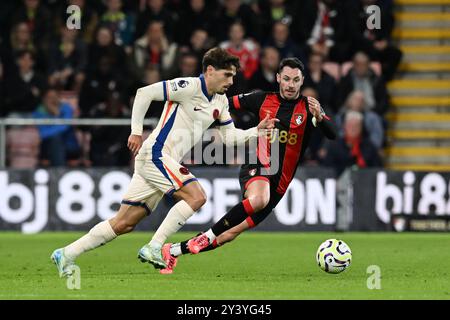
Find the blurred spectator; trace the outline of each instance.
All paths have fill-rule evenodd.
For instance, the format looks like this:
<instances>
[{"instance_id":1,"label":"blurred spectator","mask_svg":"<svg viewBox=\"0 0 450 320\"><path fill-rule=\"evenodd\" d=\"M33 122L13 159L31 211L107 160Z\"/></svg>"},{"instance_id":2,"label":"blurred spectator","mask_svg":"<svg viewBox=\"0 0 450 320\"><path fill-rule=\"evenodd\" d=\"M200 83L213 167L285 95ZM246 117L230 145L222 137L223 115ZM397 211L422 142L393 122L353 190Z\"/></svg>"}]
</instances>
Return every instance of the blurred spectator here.
<instances>
[{"instance_id":1,"label":"blurred spectator","mask_svg":"<svg viewBox=\"0 0 450 320\"><path fill-rule=\"evenodd\" d=\"M194 31L198 29L211 30L215 24L213 11L211 7L211 1L199 0L190 0L185 10L181 12L179 22L178 24L179 26L175 35L176 40L182 45L186 45L189 44L190 38Z\"/></svg>"},{"instance_id":2,"label":"blurred spectator","mask_svg":"<svg viewBox=\"0 0 450 320\"><path fill-rule=\"evenodd\" d=\"M264 24L263 27L263 34L265 35L270 34L271 31L275 22L280 21L287 25L291 26L295 18L294 15L297 11L292 2L296 1L274 0L270 0L268 1L260 1L259 5L261 12L261 17Z\"/></svg>"},{"instance_id":3,"label":"blurred spectator","mask_svg":"<svg viewBox=\"0 0 450 320\"><path fill-rule=\"evenodd\" d=\"M133 40L135 29L134 19L133 16L122 11L122 0L106 0L107 10L102 16L100 20L102 24L106 25L113 31L114 35L115 43L120 46L124 46L126 52L131 54Z\"/></svg>"},{"instance_id":4,"label":"blurred spectator","mask_svg":"<svg viewBox=\"0 0 450 320\"><path fill-rule=\"evenodd\" d=\"M239 0L223 0L222 5L218 12L218 15L215 21L215 29L213 34L218 42L224 41L226 40L228 31L233 23L237 21L242 23L247 33L248 37L260 40L262 33L260 20L256 13L252 11L251 7Z\"/></svg>"},{"instance_id":5,"label":"blurred spectator","mask_svg":"<svg viewBox=\"0 0 450 320\"><path fill-rule=\"evenodd\" d=\"M305 61L304 55L299 46L291 39L290 34L289 25L283 22L279 21L274 23L272 31L272 36L266 44L266 46L270 46L274 47L279 51L280 55L280 60L288 57L296 57L303 61Z\"/></svg>"},{"instance_id":6,"label":"blurred spectator","mask_svg":"<svg viewBox=\"0 0 450 320\"><path fill-rule=\"evenodd\" d=\"M28 26L32 35L33 42L39 45L43 50L47 50L48 41L52 35L51 23L50 14L46 7L42 4L40 0L23 0L23 5L18 8L14 15L13 20L13 24L17 24L19 22L25 22Z\"/></svg>"},{"instance_id":7,"label":"blurred spectator","mask_svg":"<svg viewBox=\"0 0 450 320\"><path fill-rule=\"evenodd\" d=\"M147 32L144 36L136 41L134 47L134 56L137 69L137 73L140 78L142 77L142 73L148 65L154 65L159 67L161 74L163 78L170 78L174 73L176 67L177 49L178 48L177 44L169 41L164 32L162 21L154 21L149 24Z\"/></svg>"},{"instance_id":8,"label":"blurred spectator","mask_svg":"<svg viewBox=\"0 0 450 320\"><path fill-rule=\"evenodd\" d=\"M402 58L402 52L392 44L391 37L391 33L394 26L394 20L393 13L385 5L380 11L380 23L382 27L378 29L376 28L370 30L367 26L367 20L370 14L366 12L366 8L371 5L375 5L382 6L383 1L377 0L359 0L359 13L358 30L357 37L354 42L354 52L361 50L365 52L373 60L381 62L382 66L382 72L383 76L387 81L392 79Z\"/></svg>"},{"instance_id":9,"label":"blurred spectator","mask_svg":"<svg viewBox=\"0 0 450 320\"><path fill-rule=\"evenodd\" d=\"M344 133L343 137L339 137L336 141L329 144L323 165L335 168L338 177L347 168L353 167L356 168L377 167L381 167L382 163L377 150L368 137L363 134L363 116L361 113L354 111L349 111L346 115L344 123Z\"/></svg>"},{"instance_id":10,"label":"blurred spectator","mask_svg":"<svg viewBox=\"0 0 450 320\"><path fill-rule=\"evenodd\" d=\"M198 76L201 72L201 67L200 62L195 54L191 53L184 53L186 54L182 54L179 60L179 72L178 77L194 77Z\"/></svg>"},{"instance_id":11,"label":"blurred spectator","mask_svg":"<svg viewBox=\"0 0 450 320\"><path fill-rule=\"evenodd\" d=\"M152 67L151 65L146 68L142 85L138 86L140 87L150 85L161 81L162 80L161 77L159 70L153 66Z\"/></svg>"},{"instance_id":12,"label":"blurred spectator","mask_svg":"<svg viewBox=\"0 0 450 320\"><path fill-rule=\"evenodd\" d=\"M298 9L299 15L292 30L295 30L294 36L298 43L306 43L309 52L313 52L318 53L330 60L338 62L345 62L350 56L350 48L352 37L352 33L356 32L354 23L357 12L355 7L353 1L330 0L301 0Z\"/></svg>"},{"instance_id":13,"label":"blurred spectator","mask_svg":"<svg viewBox=\"0 0 450 320\"><path fill-rule=\"evenodd\" d=\"M114 35L108 27L104 26L99 26L95 33L95 38L93 42L90 46L88 51L88 61L87 72L90 73L94 72L98 66L102 58L108 58L115 67L115 69L123 75L127 77L128 73L127 57L123 47L117 45L114 41Z\"/></svg>"},{"instance_id":14,"label":"blurred spectator","mask_svg":"<svg viewBox=\"0 0 450 320\"><path fill-rule=\"evenodd\" d=\"M16 0L3 0L5 1L0 1L0 48L2 44L2 39L4 43L5 42L9 39L11 31L11 23L12 25L11 19L16 11L17 7L20 2Z\"/></svg>"},{"instance_id":15,"label":"blurred spectator","mask_svg":"<svg viewBox=\"0 0 450 320\"><path fill-rule=\"evenodd\" d=\"M235 56L239 57L240 61L241 69L246 80L250 79L257 69L259 62L259 48L258 44L251 40L245 38L245 30L243 25L239 22L235 22L230 26L229 33L229 40L222 42L219 46Z\"/></svg>"},{"instance_id":16,"label":"blurred spectator","mask_svg":"<svg viewBox=\"0 0 450 320\"><path fill-rule=\"evenodd\" d=\"M87 63L87 51L86 44L77 37L79 31L75 29L69 29L64 26L60 29L61 36L59 40L58 40L51 45L49 53L49 85L64 90L72 90L78 93L81 88L82 83L85 77L85 70Z\"/></svg>"},{"instance_id":17,"label":"blurred spectator","mask_svg":"<svg viewBox=\"0 0 450 320\"><path fill-rule=\"evenodd\" d=\"M131 158L130 153L127 147L127 141L129 134L129 128L126 126L91 126L90 129L91 136L90 153L90 158L93 166L128 166ZM130 118L130 112L121 100L119 94L116 92L111 93L106 101L96 105L90 111L89 116L93 118L111 118L115 119L120 118Z\"/></svg>"},{"instance_id":18,"label":"blurred spectator","mask_svg":"<svg viewBox=\"0 0 450 320\"><path fill-rule=\"evenodd\" d=\"M252 77L248 83L248 89L251 90L258 89L264 91L272 92L278 91L278 84L276 80L276 75L278 68L280 60L280 56L278 50L272 47L266 47L262 49L261 63L258 69Z\"/></svg>"},{"instance_id":19,"label":"blurred spectator","mask_svg":"<svg viewBox=\"0 0 450 320\"><path fill-rule=\"evenodd\" d=\"M33 51L35 50L35 46L33 42L29 26L26 22L20 22L13 26L12 31L10 35L10 45L9 49L13 56L17 51L24 50L28 50Z\"/></svg>"},{"instance_id":20,"label":"blurred spectator","mask_svg":"<svg viewBox=\"0 0 450 320\"><path fill-rule=\"evenodd\" d=\"M39 125L38 127L41 140L40 157L42 166L65 166L68 160L77 160L80 156L80 147L76 138L73 127L68 125ZM34 119L73 119L73 110L71 106L65 103L61 103L58 91L51 88L44 92L42 103L33 114Z\"/></svg>"},{"instance_id":21,"label":"blurred spectator","mask_svg":"<svg viewBox=\"0 0 450 320\"><path fill-rule=\"evenodd\" d=\"M46 86L45 77L34 70L34 59L33 54L29 51L25 50L17 53L16 58L16 62L18 69L12 76L7 78L5 82L5 104L10 116L30 116L33 111L40 102L42 93Z\"/></svg>"},{"instance_id":22,"label":"blurred spectator","mask_svg":"<svg viewBox=\"0 0 450 320\"><path fill-rule=\"evenodd\" d=\"M79 104L81 109L82 116L88 115L93 106L106 100L109 94L114 91L117 91L122 94L126 90L127 84L127 80L113 64L111 57L107 56L102 56L99 61L97 67L93 72L88 74L83 84L80 94Z\"/></svg>"},{"instance_id":23,"label":"blurred spectator","mask_svg":"<svg viewBox=\"0 0 450 320\"><path fill-rule=\"evenodd\" d=\"M94 38L95 30L99 21L98 13L92 8L92 1L90 0L88 5L87 0L66 0L60 5L59 10L59 16L57 17L56 26L59 29L66 25L68 17L67 8L72 5L77 5L80 9L80 17L76 17L80 19L80 25L83 27L78 30L80 39L81 39L88 44L92 42Z\"/></svg>"},{"instance_id":24,"label":"blurred spectator","mask_svg":"<svg viewBox=\"0 0 450 320\"><path fill-rule=\"evenodd\" d=\"M385 83L382 78L376 75L370 67L370 61L368 56L362 52L355 53L353 60L353 66L345 77L341 79L340 83L338 105L343 105L351 91L358 90L364 92L366 110L371 110L382 116L388 110L388 95Z\"/></svg>"},{"instance_id":25,"label":"blurred spectator","mask_svg":"<svg viewBox=\"0 0 450 320\"><path fill-rule=\"evenodd\" d=\"M145 35L148 30L148 25L154 21L160 21L164 27L165 35L172 41L175 31L175 27L177 23L178 17L177 15L167 9L164 4L164 0L147 0L145 10L138 15L136 26L135 40Z\"/></svg>"},{"instance_id":26,"label":"blurred spectator","mask_svg":"<svg viewBox=\"0 0 450 320\"><path fill-rule=\"evenodd\" d=\"M27 23L23 22L20 22L12 27L12 31L10 35L10 42L4 44L3 54L2 55L4 60L5 72L6 75L9 75L15 71L15 59L18 52L26 50L32 52L35 59L35 69L41 72L46 72L46 67L45 56L40 49L36 48L32 39L30 29Z\"/></svg>"},{"instance_id":27,"label":"blurred spectator","mask_svg":"<svg viewBox=\"0 0 450 320\"><path fill-rule=\"evenodd\" d=\"M389 107L386 81L392 78L401 59L401 51L391 43L391 32L393 28L393 0L132 0L128 1L120 0L6 0L0 2L0 116L29 117L42 100L42 94L48 85L57 89L80 91L67 99L79 104L82 117L119 117L127 115L126 106L131 105L136 89L165 79L180 77L197 77L201 72L201 62L205 52L216 44L240 57L241 67L226 95L231 96L254 90L277 91L276 73L279 61L283 58L294 56L306 62L308 66L302 91L303 95L316 97L328 115L332 116L342 128L342 138L348 112L357 111L363 114L363 135L382 153L385 123L382 117ZM326 155L321 136L316 129L304 158L307 163L318 164ZM366 7L373 4L380 6L382 29L368 30ZM69 15L66 10L69 5L79 6L82 29L69 31L66 24ZM257 124L257 119L250 114L232 112L237 127L248 128ZM165 103L153 101L146 116L159 118ZM98 148L105 151L90 155L96 159L94 165L107 165L108 159L101 157L110 150ZM79 140L84 150L83 155L87 161L91 141ZM338 63L328 64L328 60L344 63L340 83L336 84L339 74ZM92 145L109 143L100 129L97 140ZM370 68L370 59L380 62L382 72ZM91 134L85 132L84 136L90 140Z\"/></svg>"},{"instance_id":28,"label":"blurred spectator","mask_svg":"<svg viewBox=\"0 0 450 320\"><path fill-rule=\"evenodd\" d=\"M356 90L349 94L345 104L341 110L335 118L335 122L337 127L341 134L343 134L343 124L346 116L349 111L355 111L359 112L363 115L364 131L368 136L373 145L379 150L382 148L384 140L384 132L382 119L379 115L372 111L365 109L365 103L364 92Z\"/></svg>"},{"instance_id":29,"label":"blurred spectator","mask_svg":"<svg viewBox=\"0 0 450 320\"><path fill-rule=\"evenodd\" d=\"M189 44L184 46L180 47L180 53L191 53L196 55L198 60L202 61L204 54L208 50L213 46L213 40L209 36L208 32L203 29L197 29L193 31L193 32L190 38Z\"/></svg>"},{"instance_id":30,"label":"blurred spectator","mask_svg":"<svg viewBox=\"0 0 450 320\"><path fill-rule=\"evenodd\" d=\"M323 69L323 55L316 53L312 53L309 58L307 66L307 71L305 78L304 86L314 88L318 93L318 99L320 102L322 107L328 115L332 115L336 114L337 110L336 101L337 89L337 85L335 79Z\"/></svg>"}]
</instances>

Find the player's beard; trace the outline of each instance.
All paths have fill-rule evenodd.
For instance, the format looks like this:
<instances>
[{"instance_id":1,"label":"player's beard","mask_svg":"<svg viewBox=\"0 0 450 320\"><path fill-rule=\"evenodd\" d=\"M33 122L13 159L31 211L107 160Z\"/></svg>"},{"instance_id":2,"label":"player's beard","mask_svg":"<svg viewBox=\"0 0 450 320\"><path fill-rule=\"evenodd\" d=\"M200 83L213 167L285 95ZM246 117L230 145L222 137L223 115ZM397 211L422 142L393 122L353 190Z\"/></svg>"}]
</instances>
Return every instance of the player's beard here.
<instances>
[{"instance_id":1,"label":"player's beard","mask_svg":"<svg viewBox=\"0 0 450 320\"><path fill-rule=\"evenodd\" d=\"M286 88L283 92L283 96L287 99L292 100L296 99L299 95L298 91L288 91Z\"/></svg>"}]
</instances>

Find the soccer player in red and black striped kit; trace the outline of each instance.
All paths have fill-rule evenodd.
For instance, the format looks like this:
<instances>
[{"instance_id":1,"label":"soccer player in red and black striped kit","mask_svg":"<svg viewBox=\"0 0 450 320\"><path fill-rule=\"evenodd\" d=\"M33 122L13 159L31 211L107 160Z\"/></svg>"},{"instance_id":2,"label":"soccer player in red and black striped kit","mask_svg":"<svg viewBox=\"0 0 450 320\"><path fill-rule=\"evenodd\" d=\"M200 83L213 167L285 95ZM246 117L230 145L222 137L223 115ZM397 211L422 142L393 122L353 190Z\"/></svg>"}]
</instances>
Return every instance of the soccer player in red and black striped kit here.
<instances>
[{"instance_id":1,"label":"soccer player in red and black striped kit","mask_svg":"<svg viewBox=\"0 0 450 320\"><path fill-rule=\"evenodd\" d=\"M277 172L266 173L267 160L264 156L271 149L267 142L265 151L258 150L258 160L256 164L246 164L242 165L239 178L243 196L243 200L226 213L211 229L189 240L171 245L170 252L162 252L168 266L160 273L172 273L173 269L176 264L176 257L183 254L212 250L225 243L231 241L244 231L257 225L267 217L281 200L294 176L300 160L307 146L311 131L317 126L328 139L335 139L336 135L334 126L321 107L318 100L300 95L300 89L304 79L304 66L298 58L286 58L280 62L277 78L279 85L279 92L257 92L235 96L229 99L230 107L236 109L244 109L254 113L262 120L268 113L279 120L275 126L277 135L270 137L271 141L278 139L279 153L279 164ZM261 140L258 140L258 149L262 149Z\"/></svg>"}]
</instances>

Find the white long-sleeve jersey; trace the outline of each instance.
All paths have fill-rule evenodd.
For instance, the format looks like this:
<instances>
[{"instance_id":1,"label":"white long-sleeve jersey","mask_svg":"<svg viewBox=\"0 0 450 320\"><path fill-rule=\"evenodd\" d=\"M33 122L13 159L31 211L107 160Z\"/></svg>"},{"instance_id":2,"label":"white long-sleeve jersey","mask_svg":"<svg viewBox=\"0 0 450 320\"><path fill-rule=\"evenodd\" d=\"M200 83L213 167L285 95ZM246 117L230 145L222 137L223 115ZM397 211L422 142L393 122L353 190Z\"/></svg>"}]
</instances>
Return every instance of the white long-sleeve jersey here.
<instances>
[{"instance_id":1,"label":"white long-sleeve jersey","mask_svg":"<svg viewBox=\"0 0 450 320\"><path fill-rule=\"evenodd\" d=\"M156 127L151 134L145 141L140 151L140 155L145 156L150 154L152 159L157 159L163 154L171 157L179 162L188 151L201 139L203 134L215 120L218 120L221 134L226 145L243 144L251 138L259 135L256 127L246 130L236 129L228 110L228 101L225 95L216 94L209 96L207 90L204 75L199 77L181 78L160 82L138 89L132 111L131 134L142 135L143 121L151 101L166 101L161 117Z\"/></svg>"}]
</instances>

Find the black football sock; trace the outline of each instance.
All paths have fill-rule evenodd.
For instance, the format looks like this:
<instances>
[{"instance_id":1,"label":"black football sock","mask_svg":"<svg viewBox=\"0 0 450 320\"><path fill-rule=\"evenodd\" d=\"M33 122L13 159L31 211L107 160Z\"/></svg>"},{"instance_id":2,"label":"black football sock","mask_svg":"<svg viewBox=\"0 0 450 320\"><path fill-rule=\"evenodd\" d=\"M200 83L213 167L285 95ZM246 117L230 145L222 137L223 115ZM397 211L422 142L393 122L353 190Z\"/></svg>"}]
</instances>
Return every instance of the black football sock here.
<instances>
[{"instance_id":1,"label":"black football sock","mask_svg":"<svg viewBox=\"0 0 450 320\"><path fill-rule=\"evenodd\" d=\"M236 205L225 214L211 229L213 233L217 236L237 225L244 221L247 217L251 215L254 211L248 199L246 199Z\"/></svg>"},{"instance_id":2,"label":"black football sock","mask_svg":"<svg viewBox=\"0 0 450 320\"><path fill-rule=\"evenodd\" d=\"M225 214L211 229L215 236L219 235L244 221L248 216L252 215L254 211L248 199L246 199L236 205ZM190 254L187 244L190 239L180 242L180 246L182 254ZM200 251L202 252L215 249L217 247L217 243L215 240L212 244Z\"/></svg>"},{"instance_id":3,"label":"black football sock","mask_svg":"<svg viewBox=\"0 0 450 320\"><path fill-rule=\"evenodd\" d=\"M180 242L180 246L182 254L182 255L189 254L190 254L190 252L188 248L187 244L189 240L185 240L187 241ZM213 250L217 248L218 246L217 242L215 239L212 244L211 244L207 247L201 250L200 252L203 252Z\"/></svg>"},{"instance_id":4,"label":"black football sock","mask_svg":"<svg viewBox=\"0 0 450 320\"><path fill-rule=\"evenodd\" d=\"M185 254L189 254L190 252L187 246L187 244L189 240L185 240L187 241L184 241L180 243L181 247L181 250L183 255Z\"/></svg>"},{"instance_id":5,"label":"black football sock","mask_svg":"<svg viewBox=\"0 0 450 320\"><path fill-rule=\"evenodd\" d=\"M181 242L180 241L180 245L181 251L183 255L185 254L189 254L190 252L188 248L187 244L192 238L189 239ZM203 233L199 233L194 237L196 237L202 234Z\"/></svg>"}]
</instances>

